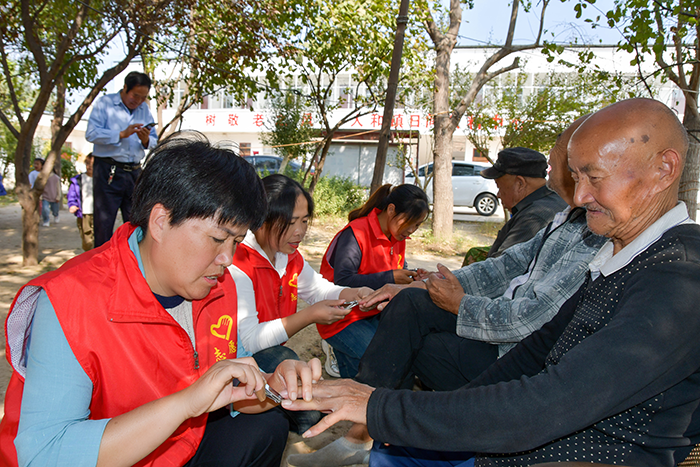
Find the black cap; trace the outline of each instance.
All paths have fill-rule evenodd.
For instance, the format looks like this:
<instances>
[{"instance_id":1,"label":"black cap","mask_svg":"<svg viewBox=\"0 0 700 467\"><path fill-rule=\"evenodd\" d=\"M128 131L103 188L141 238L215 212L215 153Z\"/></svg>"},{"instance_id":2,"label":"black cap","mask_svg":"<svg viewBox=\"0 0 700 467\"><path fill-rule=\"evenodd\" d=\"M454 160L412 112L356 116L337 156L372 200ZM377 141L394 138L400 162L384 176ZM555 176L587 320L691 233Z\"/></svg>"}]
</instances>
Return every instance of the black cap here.
<instances>
[{"instance_id":1,"label":"black cap","mask_svg":"<svg viewBox=\"0 0 700 467\"><path fill-rule=\"evenodd\" d=\"M480 173L482 177L490 179L496 179L506 174L517 175L538 178L546 178L547 169L548 165L546 157L541 153L532 149L521 147L505 148L498 153L498 157L493 166L483 170Z\"/></svg>"}]
</instances>

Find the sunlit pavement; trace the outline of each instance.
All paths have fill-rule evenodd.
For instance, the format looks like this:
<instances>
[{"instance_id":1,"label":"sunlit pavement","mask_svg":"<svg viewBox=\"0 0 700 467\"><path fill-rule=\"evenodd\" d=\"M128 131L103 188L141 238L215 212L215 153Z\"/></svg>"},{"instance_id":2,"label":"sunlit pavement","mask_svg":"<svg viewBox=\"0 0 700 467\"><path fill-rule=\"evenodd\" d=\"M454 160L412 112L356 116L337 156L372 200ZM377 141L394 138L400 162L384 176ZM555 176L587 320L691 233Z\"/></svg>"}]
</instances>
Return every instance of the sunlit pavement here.
<instances>
[{"instance_id":1,"label":"sunlit pavement","mask_svg":"<svg viewBox=\"0 0 700 467\"><path fill-rule=\"evenodd\" d=\"M454 207L454 222L498 222L502 223L504 220L504 215L502 206L499 206L494 214L490 216L483 216L478 214L475 208L459 207Z\"/></svg>"}]
</instances>

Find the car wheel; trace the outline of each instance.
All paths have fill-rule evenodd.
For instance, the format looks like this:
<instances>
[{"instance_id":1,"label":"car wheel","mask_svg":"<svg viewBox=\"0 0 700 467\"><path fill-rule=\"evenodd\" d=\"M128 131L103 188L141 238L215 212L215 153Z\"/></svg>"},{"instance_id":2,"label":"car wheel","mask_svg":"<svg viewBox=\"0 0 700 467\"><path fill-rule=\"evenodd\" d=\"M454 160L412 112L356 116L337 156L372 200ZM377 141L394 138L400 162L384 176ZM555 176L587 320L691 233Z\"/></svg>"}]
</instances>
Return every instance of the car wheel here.
<instances>
[{"instance_id":1,"label":"car wheel","mask_svg":"<svg viewBox=\"0 0 700 467\"><path fill-rule=\"evenodd\" d=\"M478 196L475 201L475 208L480 215L486 216L490 216L494 214L497 208L498 204L497 198L494 195L487 193Z\"/></svg>"}]
</instances>

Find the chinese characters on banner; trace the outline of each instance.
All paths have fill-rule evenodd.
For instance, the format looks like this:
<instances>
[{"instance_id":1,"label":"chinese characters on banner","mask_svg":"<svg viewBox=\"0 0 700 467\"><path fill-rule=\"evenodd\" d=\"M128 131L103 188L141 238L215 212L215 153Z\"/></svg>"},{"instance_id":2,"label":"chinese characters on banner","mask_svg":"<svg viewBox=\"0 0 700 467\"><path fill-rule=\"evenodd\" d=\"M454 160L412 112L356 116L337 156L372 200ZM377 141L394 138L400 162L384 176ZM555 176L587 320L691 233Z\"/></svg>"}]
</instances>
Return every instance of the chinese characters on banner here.
<instances>
[{"instance_id":1,"label":"chinese characters on banner","mask_svg":"<svg viewBox=\"0 0 700 467\"><path fill-rule=\"evenodd\" d=\"M229 111L220 110L214 111L200 112L200 117L204 127L215 127L222 130L229 129L237 129L244 131L264 129L268 116L261 112L245 112L233 113ZM434 124L433 115L427 114L410 113L412 114L395 114L392 119L391 128L406 130L430 130ZM353 129L381 129L383 117L380 113L372 113L354 119L346 123L342 128ZM303 118L303 124L314 125L312 113L306 113Z\"/></svg>"}]
</instances>

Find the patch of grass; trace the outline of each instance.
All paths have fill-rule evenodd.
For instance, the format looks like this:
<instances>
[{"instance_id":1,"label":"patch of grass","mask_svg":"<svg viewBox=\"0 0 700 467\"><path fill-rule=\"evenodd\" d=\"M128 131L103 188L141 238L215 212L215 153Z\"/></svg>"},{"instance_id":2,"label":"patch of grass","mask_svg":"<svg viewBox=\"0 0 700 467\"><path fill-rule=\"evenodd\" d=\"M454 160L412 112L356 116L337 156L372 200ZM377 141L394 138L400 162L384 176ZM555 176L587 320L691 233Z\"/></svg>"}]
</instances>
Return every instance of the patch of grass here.
<instances>
[{"instance_id":1,"label":"patch of grass","mask_svg":"<svg viewBox=\"0 0 700 467\"><path fill-rule=\"evenodd\" d=\"M419 242L424 250L437 254L450 256L461 255L473 246L481 245L479 241L470 235L460 231L455 231L451 238L439 238L435 237L430 227L422 227L411 236L412 241Z\"/></svg>"},{"instance_id":2,"label":"patch of grass","mask_svg":"<svg viewBox=\"0 0 700 467\"><path fill-rule=\"evenodd\" d=\"M457 228L454 229L452 237L448 239L439 239L434 236L428 220L412 235L410 241L414 248L419 244L419 249L445 256L464 255L471 247L491 245L496 236L498 231L502 226L502 222L475 222L470 225L470 232L465 232ZM325 214L314 217L313 227L306 236L315 237L326 237L328 242L343 227L347 224L347 217L331 214Z\"/></svg>"},{"instance_id":3,"label":"patch of grass","mask_svg":"<svg viewBox=\"0 0 700 467\"><path fill-rule=\"evenodd\" d=\"M4 196L0 196L0 207L2 207L17 203L18 199L14 191L12 190L7 192L7 195Z\"/></svg>"}]
</instances>

